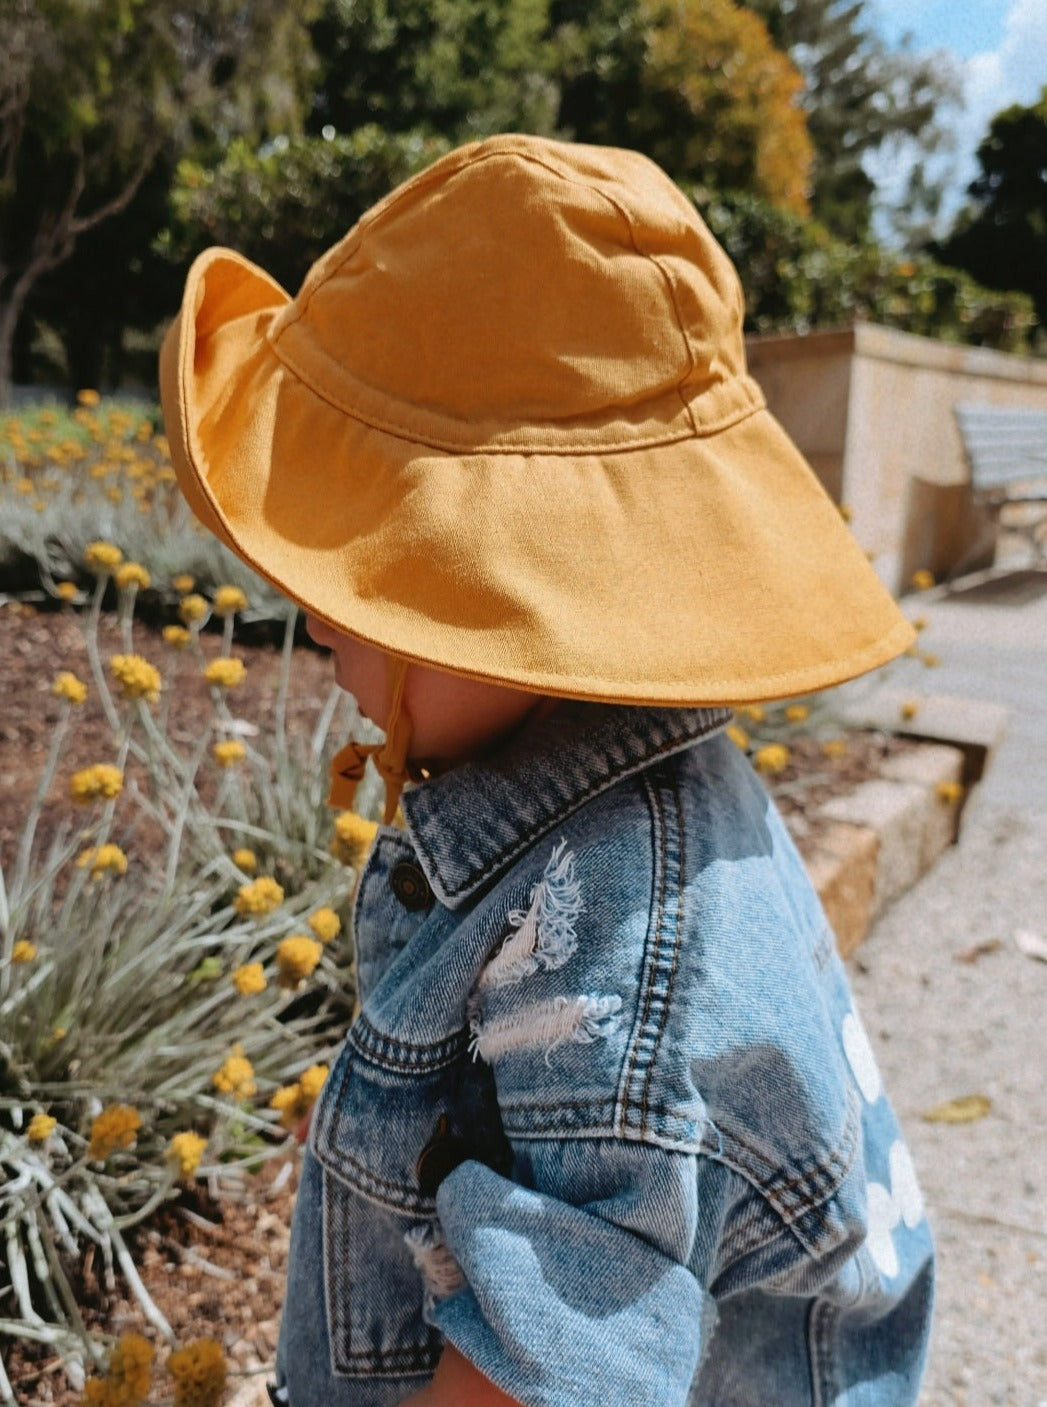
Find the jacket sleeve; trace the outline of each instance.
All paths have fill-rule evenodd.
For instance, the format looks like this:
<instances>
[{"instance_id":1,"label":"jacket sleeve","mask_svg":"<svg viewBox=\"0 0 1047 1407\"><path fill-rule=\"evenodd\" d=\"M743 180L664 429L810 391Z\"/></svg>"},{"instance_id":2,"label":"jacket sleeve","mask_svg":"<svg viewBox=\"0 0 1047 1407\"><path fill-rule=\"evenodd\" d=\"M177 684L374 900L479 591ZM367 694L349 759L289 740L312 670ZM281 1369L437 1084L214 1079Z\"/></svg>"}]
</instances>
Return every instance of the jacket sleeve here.
<instances>
[{"instance_id":1,"label":"jacket sleeve","mask_svg":"<svg viewBox=\"0 0 1047 1407\"><path fill-rule=\"evenodd\" d=\"M435 1303L432 1319L448 1340L490 1380L527 1407L574 1407L583 1402L607 1407L683 1407L715 1321L714 1301L687 1265L695 1238L697 1211L695 1158L688 1155L612 1139L539 1140L518 1146L513 1182L475 1160L463 1163L441 1184L436 1201L445 1243L461 1270L462 1288Z\"/></svg>"}]
</instances>

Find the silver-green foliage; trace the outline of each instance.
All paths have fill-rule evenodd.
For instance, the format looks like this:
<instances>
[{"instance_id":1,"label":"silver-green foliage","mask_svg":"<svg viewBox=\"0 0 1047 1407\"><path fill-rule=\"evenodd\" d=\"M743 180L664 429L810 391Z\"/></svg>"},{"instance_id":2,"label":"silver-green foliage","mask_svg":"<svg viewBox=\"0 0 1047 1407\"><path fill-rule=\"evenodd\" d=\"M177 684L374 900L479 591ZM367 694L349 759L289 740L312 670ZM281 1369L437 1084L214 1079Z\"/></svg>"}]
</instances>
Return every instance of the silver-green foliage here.
<instances>
[{"instance_id":1,"label":"silver-green foliage","mask_svg":"<svg viewBox=\"0 0 1047 1407\"><path fill-rule=\"evenodd\" d=\"M279 704L272 733L252 735L240 765L221 771L217 795L205 806L199 788L213 742L231 737L232 715L219 689L190 750L180 749L168 737L164 704L119 698L107 678L96 639L105 575L84 618L91 672L113 734L109 762L124 774L121 794L71 812L46 843L41 838L42 805L63 772L63 755L77 705L67 699L15 854L0 858L0 1333L45 1342L63 1355L74 1382L102 1351L81 1320L68 1268L92 1243L107 1276L119 1269L156 1329L170 1333L138 1276L124 1232L175 1192L181 1172L171 1154L171 1137L190 1130L208 1141L198 1175L216 1187L285 1145L277 1111L268 1107L270 1094L329 1056L352 1010L353 977L348 905L355 874L331 855L323 796L329 756L348 725L335 694L311 737L290 738L284 722L294 620L288 620ZM308 919L320 906L335 909L343 926L303 985L281 986L276 945L292 933L309 933ZM244 845L256 851L261 874L279 873L285 899L268 913L242 912L236 896L251 876L231 858ZM91 1156L91 1122L113 1104L132 1107L142 1122L132 1145ZM220 1089L213 1077L236 1046L251 1064L256 1091ZM128 859L128 872L95 874L79 857L118 841ZM266 990L245 997L231 979L238 967L262 963ZM34 1114L57 1121L47 1138L29 1135ZM131 640L133 591L121 595L124 631ZM15 1399L0 1362L0 1401Z\"/></svg>"}]
</instances>

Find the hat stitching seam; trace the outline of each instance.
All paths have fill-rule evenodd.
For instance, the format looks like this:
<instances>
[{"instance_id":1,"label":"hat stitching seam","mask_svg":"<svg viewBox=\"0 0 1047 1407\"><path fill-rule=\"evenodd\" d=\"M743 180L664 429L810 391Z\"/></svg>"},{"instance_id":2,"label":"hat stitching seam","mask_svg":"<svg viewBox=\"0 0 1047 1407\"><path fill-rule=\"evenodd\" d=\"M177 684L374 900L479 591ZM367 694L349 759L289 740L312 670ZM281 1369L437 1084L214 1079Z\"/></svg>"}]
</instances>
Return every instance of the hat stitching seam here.
<instances>
[{"instance_id":1,"label":"hat stitching seam","mask_svg":"<svg viewBox=\"0 0 1047 1407\"><path fill-rule=\"evenodd\" d=\"M352 228L358 237L325 276L310 291L300 311L281 326L280 336L288 327L303 319L318 289L339 271L360 246L362 234L405 199L409 193L431 185L435 182L457 178L476 162L510 155L533 161L538 165L546 165L524 153L491 151L459 162L450 174L438 168L444 164L441 160L417 173L387 195L378 205L364 212ZM447 159L459 153L447 153ZM544 167L558 175L552 167Z\"/></svg>"},{"instance_id":2,"label":"hat stitching seam","mask_svg":"<svg viewBox=\"0 0 1047 1407\"><path fill-rule=\"evenodd\" d=\"M459 463L466 458L499 455L515 455L525 457L536 455L582 458L606 458L655 448L694 439L700 440L711 439L766 408L764 401L750 401L697 430L693 414L687 402L683 402L690 424L679 431L637 440L618 446L594 446L534 444L522 445L483 445L465 448L459 443L433 436L421 437L376 416L364 414L357 409L349 410L339 403L334 392L312 373L295 364L282 353L271 338L268 344L281 366L334 410L348 419L409 444L442 451L454 456ZM674 388L683 401L682 384Z\"/></svg>"},{"instance_id":3,"label":"hat stitching seam","mask_svg":"<svg viewBox=\"0 0 1047 1407\"><path fill-rule=\"evenodd\" d=\"M635 442L637 447L653 447L693 436L699 438L717 433L719 428L727 428L743 416L718 422L702 431L698 426L692 406L683 389L696 369L696 359L683 322L672 277L656 256L643 249L637 240L633 218L625 206L593 182L584 180L525 150L498 150L474 155L469 162L460 164L448 179L456 179L478 162L514 158L534 165L563 181L596 195L613 208L623 220L635 253L655 266L664 283L689 363L688 372L674 387L691 428L690 432L661 439ZM311 289L298 313L284 322L276 336L268 336L269 344L282 364L342 413L410 443L428 444L432 447L459 451L461 446L437 440L419 440L385 423L346 411L335 401L333 392L325 392L288 359L280 354L277 344L289 327L304 319L314 297L322 286L342 268L359 248L362 240L358 237L322 280ZM393 192L381 211L367 212L354 228L361 233L405 197L408 190L402 189L399 199ZM408 184L413 191L438 179L430 168ZM525 453L567 453L571 451L541 446L521 451ZM491 453L510 453L515 451L495 449Z\"/></svg>"}]
</instances>

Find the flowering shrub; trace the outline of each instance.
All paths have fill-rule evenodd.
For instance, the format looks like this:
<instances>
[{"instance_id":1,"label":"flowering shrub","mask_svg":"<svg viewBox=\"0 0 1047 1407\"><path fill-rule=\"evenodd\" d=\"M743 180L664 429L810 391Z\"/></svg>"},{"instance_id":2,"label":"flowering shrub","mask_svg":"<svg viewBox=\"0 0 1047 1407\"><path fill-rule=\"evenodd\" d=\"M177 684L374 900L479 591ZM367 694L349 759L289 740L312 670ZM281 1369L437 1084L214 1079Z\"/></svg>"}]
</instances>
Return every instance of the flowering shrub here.
<instances>
[{"instance_id":1,"label":"flowering shrub","mask_svg":"<svg viewBox=\"0 0 1047 1407\"><path fill-rule=\"evenodd\" d=\"M98 637L103 598L130 554L102 537L90 543L90 589L79 594L89 668L87 681L57 669L51 691L59 713L35 796L11 854L0 853L0 1324L62 1354L71 1380L82 1385L100 1349L85 1337L71 1273L89 1243L122 1275L150 1324L161 1336L171 1334L135 1268L125 1231L194 1178L227 1181L286 1145L288 1110L308 1109L353 1009L352 950L346 927L355 869L331 853L337 831L324 803L329 758L351 724L347 696L334 689L311 738L289 739L279 699L273 728L263 731L229 715L224 687L211 689L211 716L196 718L191 742L177 744L165 729L171 679L135 650L134 600L147 588L141 572L125 573L118 606L125 649L103 660ZM167 1359L177 1404L215 1404L226 1374L221 1351L205 1342L181 1348ZM103 1407L143 1400L150 1366L130 1339L121 1339L105 1373L86 1380L84 1401ZM62 764L68 737L88 695L101 708L112 734L91 765L67 772ZM249 595L222 578L212 603L228 634ZM38 837L44 799L63 797L66 816L46 845ZM287 622L278 695L287 700L294 638L294 617ZM185 647L204 668L195 619L186 629ZM0 1401L10 1400L0 1364Z\"/></svg>"},{"instance_id":2,"label":"flowering shrub","mask_svg":"<svg viewBox=\"0 0 1047 1407\"><path fill-rule=\"evenodd\" d=\"M101 576L122 596L146 595L175 613L179 597L198 592L204 619L212 612L231 621L236 612L254 619L284 619L288 603L197 524L178 491L165 437L159 431L159 411L131 400L102 398L95 392L72 411L53 402L0 418L0 590L38 586L57 599L75 601ZM214 591L213 607L206 595Z\"/></svg>"}]
</instances>

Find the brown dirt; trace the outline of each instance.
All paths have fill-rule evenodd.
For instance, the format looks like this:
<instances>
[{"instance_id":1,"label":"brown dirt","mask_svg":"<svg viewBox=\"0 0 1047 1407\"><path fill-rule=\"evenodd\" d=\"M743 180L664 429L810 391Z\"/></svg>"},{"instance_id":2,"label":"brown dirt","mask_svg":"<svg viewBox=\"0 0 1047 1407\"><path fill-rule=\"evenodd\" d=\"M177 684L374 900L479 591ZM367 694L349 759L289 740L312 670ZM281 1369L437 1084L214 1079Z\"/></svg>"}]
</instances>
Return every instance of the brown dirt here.
<instances>
[{"instance_id":1,"label":"brown dirt","mask_svg":"<svg viewBox=\"0 0 1047 1407\"><path fill-rule=\"evenodd\" d=\"M250 1375L272 1366L293 1199L294 1166L271 1165L241 1187L214 1198L201 1191L187 1192L133 1233L136 1260L146 1286L180 1342L204 1336L216 1337L224 1346L232 1369ZM11 856L34 792L61 704L49 692L56 671L68 668L90 682L80 618L73 609L42 611L10 600L0 608L0 855ZM877 773L885 757L912 745L874 733L849 733L845 755L826 759L817 740L800 736L791 739L792 761L770 784L802 851L811 848L817 837L816 807ZM160 667L172 696L170 734L178 743L192 743L201 713L209 717L207 690L191 657L174 654L158 634L136 625L135 650ZM41 830L46 834L70 808L65 789L71 771L112 757L112 738L99 706L89 698L65 747L60 769L46 802ZM70 1407L78 1400L52 1355L18 1345L4 1349L8 1372L21 1401L48 1407ZM236 643L233 652L247 662L247 679L229 697L235 714L265 727L273 712L280 664L279 651L270 646ZM85 1317L96 1331L117 1334L133 1329L153 1336L123 1285L108 1291L87 1259L80 1277ZM328 660L313 650L296 650L289 728L311 728L326 698L332 677ZM103 658L124 648L114 618L103 615L100 629ZM227 1401L241 1398L246 1382L261 1383L261 1376L232 1379ZM221 653L221 636L208 634L201 641L208 659ZM165 1346L157 1342L161 1362Z\"/></svg>"}]
</instances>

